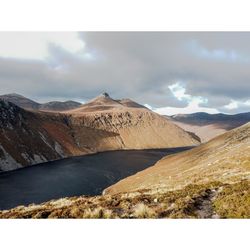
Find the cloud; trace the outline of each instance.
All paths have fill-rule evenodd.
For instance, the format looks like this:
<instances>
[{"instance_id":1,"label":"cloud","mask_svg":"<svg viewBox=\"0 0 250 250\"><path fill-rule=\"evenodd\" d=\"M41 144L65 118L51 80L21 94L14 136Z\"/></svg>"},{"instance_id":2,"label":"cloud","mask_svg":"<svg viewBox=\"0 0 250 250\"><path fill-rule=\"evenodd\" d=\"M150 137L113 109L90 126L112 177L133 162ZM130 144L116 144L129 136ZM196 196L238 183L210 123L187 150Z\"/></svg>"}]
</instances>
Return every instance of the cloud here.
<instances>
[{"instance_id":1,"label":"cloud","mask_svg":"<svg viewBox=\"0 0 250 250\"><path fill-rule=\"evenodd\" d=\"M233 62L249 63L250 58L245 56L243 55L245 54L241 54L232 49L230 50L228 50L220 48L210 49L210 50L206 48L201 46L196 40L191 40L187 45L187 47L190 51L192 53L198 57L211 60L215 60L228 62L235 63Z\"/></svg>"},{"instance_id":2,"label":"cloud","mask_svg":"<svg viewBox=\"0 0 250 250\"><path fill-rule=\"evenodd\" d=\"M250 73L249 69L250 47L250 33L232 32L206 32L89 32L67 32L53 33L33 32L29 33L11 32L0 32L0 94L12 92L17 92L34 99L44 101L56 99L74 99L85 101L103 92L107 92L115 98L129 97L140 103L146 103L156 109L168 107L179 112L179 108L188 108L194 111L200 108L207 111L232 112L244 111L249 108L248 105L238 105L238 109L227 109L232 100L243 103L250 99L249 92ZM179 88L170 90L176 82L180 84Z\"/></svg>"},{"instance_id":3,"label":"cloud","mask_svg":"<svg viewBox=\"0 0 250 250\"><path fill-rule=\"evenodd\" d=\"M174 84L169 86L169 88L174 96L180 101L184 100L187 101L187 106L181 108L175 107L168 107L154 108L146 103L146 106L157 113L161 114L162 115L166 115L185 114L193 113L198 112L206 112L212 114L219 113L217 109L211 108L201 107L202 104L207 103L207 99L204 98L200 96L193 96L186 94L186 89L178 82Z\"/></svg>"},{"instance_id":4,"label":"cloud","mask_svg":"<svg viewBox=\"0 0 250 250\"><path fill-rule=\"evenodd\" d=\"M226 112L230 111L235 113L242 112L249 112L250 108L250 99L245 101L241 101L231 100L232 101L228 104L223 106L223 111Z\"/></svg>"},{"instance_id":5,"label":"cloud","mask_svg":"<svg viewBox=\"0 0 250 250\"><path fill-rule=\"evenodd\" d=\"M0 56L7 58L25 59L38 60L44 60L50 58L50 45L57 46L73 54L78 52L84 49L84 42L79 37L77 32L15 32L0 32Z\"/></svg>"}]
</instances>

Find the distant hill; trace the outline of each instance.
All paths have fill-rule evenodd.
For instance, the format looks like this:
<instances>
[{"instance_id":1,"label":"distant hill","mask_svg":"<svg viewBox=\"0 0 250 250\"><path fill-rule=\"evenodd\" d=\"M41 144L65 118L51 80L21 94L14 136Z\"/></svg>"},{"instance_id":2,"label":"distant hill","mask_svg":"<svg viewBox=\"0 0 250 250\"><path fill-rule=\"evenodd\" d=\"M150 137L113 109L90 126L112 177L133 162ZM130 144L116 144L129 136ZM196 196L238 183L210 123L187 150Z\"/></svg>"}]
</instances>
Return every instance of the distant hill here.
<instances>
[{"instance_id":1,"label":"distant hill","mask_svg":"<svg viewBox=\"0 0 250 250\"><path fill-rule=\"evenodd\" d=\"M200 112L199 113L187 114L181 114L172 116L167 118L174 122L174 123L182 128L187 131L194 133L201 138L202 142L205 142L229 130L240 126L250 121L250 112L246 113L242 113L233 115L221 114L211 114Z\"/></svg>"},{"instance_id":2,"label":"distant hill","mask_svg":"<svg viewBox=\"0 0 250 250\"><path fill-rule=\"evenodd\" d=\"M21 95L14 93L10 93L12 94L0 95L0 100L4 100L12 103L18 106L19 107L26 109L38 110L39 109L41 104L38 103Z\"/></svg>"},{"instance_id":3,"label":"distant hill","mask_svg":"<svg viewBox=\"0 0 250 250\"><path fill-rule=\"evenodd\" d=\"M81 104L81 103L73 101L64 101L66 102L54 101L50 102L41 104L41 103L36 102L23 96L18 94L13 93L11 94L1 95L0 98L0 100L4 100L12 103L22 108L29 110L33 110L52 111L63 111L76 108L82 105Z\"/></svg>"},{"instance_id":4,"label":"distant hill","mask_svg":"<svg viewBox=\"0 0 250 250\"><path fill-rule=\"evenodd\" d=\"M73 101L66 101L62 102L56 101L50 101L52 102L45 103L40 105L39 110L48 111L64 111L74 109L82 105L81 104L81 103Z\"/></svg>"}]
</instances>

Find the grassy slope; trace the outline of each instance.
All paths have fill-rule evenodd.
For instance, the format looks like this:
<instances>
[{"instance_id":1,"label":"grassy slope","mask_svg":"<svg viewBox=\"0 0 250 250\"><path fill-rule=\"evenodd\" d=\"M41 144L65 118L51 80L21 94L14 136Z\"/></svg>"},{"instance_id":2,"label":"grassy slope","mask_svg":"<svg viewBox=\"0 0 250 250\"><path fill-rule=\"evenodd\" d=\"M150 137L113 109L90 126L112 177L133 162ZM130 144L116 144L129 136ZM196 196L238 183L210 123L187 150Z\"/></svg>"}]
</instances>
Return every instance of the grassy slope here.
<instances>
[{"instance_id":1,"label":"grassy slope","mask_svg":"<svg viewBox=\"0 0 250 250\"><path fill-rule=\"evenodd\" d=\"M196 148L179 154L168 156L160 160L152 167L140 172L117 183L105 190L105 193L114 194L121 192L129 192L146 188L149 188L156 191L163 190L167 190L180 189L189 184L202 184L207 182L218 181L223 183L240 181L241 180L250 177L250 123L249 123L241 127L230 131L216 138L211 141Z\"/></svg>"},{"instance_id":2,"label":"grassy slope","mask_svg":"<svg viewBox=\"0 0 250 250\"><path fill-rule=\"evenodd\" d=\"M241 181L243 182L232 184L223 184L219 182L214 182L201 185L188 185L182 190L154 193L152 195L151 190L142 190L132 193L123 193L115 195L110 195L91 197L75 197L56 200L37 205L31 205L27 207L22 206L6 211L0 211L0 218L210 218L214 216L217 218L250 218L250 194L249 181ZM210 194L214 192L216 194L212 199ZM202 211L205 216L201 217ZM206 201L206 208L203 207Z\"/></svg>"}]
</instances>

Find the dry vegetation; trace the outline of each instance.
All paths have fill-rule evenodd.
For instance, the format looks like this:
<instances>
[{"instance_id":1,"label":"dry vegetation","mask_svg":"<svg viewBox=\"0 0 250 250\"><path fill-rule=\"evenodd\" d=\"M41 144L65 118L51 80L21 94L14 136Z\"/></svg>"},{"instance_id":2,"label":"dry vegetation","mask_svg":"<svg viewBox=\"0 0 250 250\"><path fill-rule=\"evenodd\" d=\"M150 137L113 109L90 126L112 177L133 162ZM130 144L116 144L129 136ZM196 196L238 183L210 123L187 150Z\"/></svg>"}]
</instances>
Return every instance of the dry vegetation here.
<instances>
[{"instance_id":1,"label":"dry vegetation","mask_svg":"<svg viewBox=\"0 0 250 250\"><path fill-rule=\"evenodd\" d=\"M130 192L147 188L155 190L164 188L170 190L183 188L190 184L201 184L209 182L218 181L225 183L234 183L250 177L250 123L219 136L212 140L193 149L187 151L164 157L153 166L126 178L111 186L105 190L105 194L114 194L124 192Z\"/></svg>"},{"instance_id":2,"label":"dry vegetation","mask_svg":"<svg viewBox=\"0 0 250 250\"><path fill-rule=\"evenodd\" d=\"M250 218L250 186L248 181L242 181L244 182L240 182L233 185L226 185L221 191L214 202L215 211L223 218Z\"/></svg>"},{"instance_id":3,"label":"dry vegetation","mask_svg":"<svg viewBox=\"0 0 250 250\"><path fill-rule=\"evenodd\" d=\"M92 197L84 197L86 196L66 198L48 202L38 205L32 204L26 207L22 206L6 211L0 211L0 218L109 218L200 218L250 218L250 196L249 181L245 180L238 183L232 184L224 184L217 182L213 182L200 185L187 185L183 190L169 191L160 190L160 192L152 192L152 190L141 190L134 193L124 193L113 195L107 195ZM201 217L203 209L206 214ZM213 192L216 196L210 196ZM205 203L207 207L203 207Z\"/></svg>"}]
</instances>

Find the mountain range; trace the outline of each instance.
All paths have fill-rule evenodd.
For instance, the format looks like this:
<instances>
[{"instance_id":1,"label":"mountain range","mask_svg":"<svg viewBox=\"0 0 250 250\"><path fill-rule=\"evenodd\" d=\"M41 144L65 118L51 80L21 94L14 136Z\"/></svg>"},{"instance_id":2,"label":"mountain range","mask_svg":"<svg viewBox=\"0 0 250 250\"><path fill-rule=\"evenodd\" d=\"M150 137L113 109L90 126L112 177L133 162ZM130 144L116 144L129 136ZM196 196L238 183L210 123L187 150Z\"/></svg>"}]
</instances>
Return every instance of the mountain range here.
<instances>
[{"instance_id":1,"label":"mountain range","mask_svg":"<svg viewBox=\"0 0 250 250\"><path fill-rule=\"evenodd\" d=\"M200 144L196 137L185 131L163 117L128 99L120 100L115 100L105 93L88 102L74 109L54 112L49 112L38 109L34 102L22 97L15 96L15 104L4 99L0 101L0 167L1 171L11 170L39 163L63 158L71 156L81 155L111 150L126 149L138 149L161 148L189 146Z\"/></svg>"},{"instance_id":2,"label":"mountain range","mask_svg":"<svg viewBox=\"0 0 250 250\"><path fill-rule=\"evenodd\" d=\"M201 140L202 142L206 142L215 137L226 132L227 131L238 127L250 121L250 112L231 115L219 113L220 114L210 114L202 112L190 114L180 114L168 117L166 118L169 119L177 125L187 131L195 133Z\"/></svg>"},{"instance_id":3,"label":"mountain range","mask_svg":"<svg viewBox=\"0 0 250 250\"><path fill-rule=\"evenodd\" d=\"M81 103L73 101L64 101L66 102L55 101L44 103L43 104L36 102L21 95L14 93L10 93L12 94L0 95L0 100L4 100L5 101L10 102L24 109L33 110L53 111L63 111L73 109L78 107L81 106Z\"/></svg>"}]
</instances>

